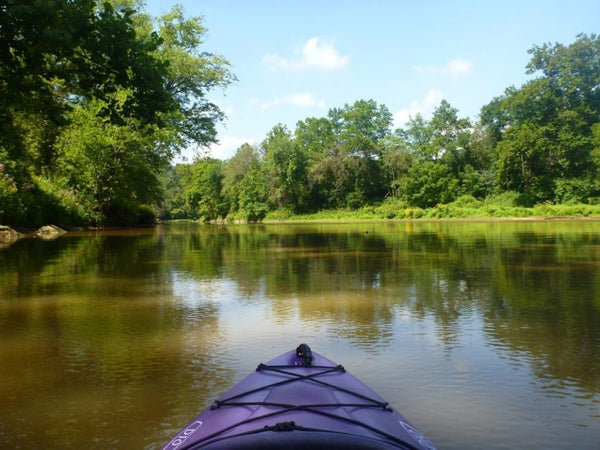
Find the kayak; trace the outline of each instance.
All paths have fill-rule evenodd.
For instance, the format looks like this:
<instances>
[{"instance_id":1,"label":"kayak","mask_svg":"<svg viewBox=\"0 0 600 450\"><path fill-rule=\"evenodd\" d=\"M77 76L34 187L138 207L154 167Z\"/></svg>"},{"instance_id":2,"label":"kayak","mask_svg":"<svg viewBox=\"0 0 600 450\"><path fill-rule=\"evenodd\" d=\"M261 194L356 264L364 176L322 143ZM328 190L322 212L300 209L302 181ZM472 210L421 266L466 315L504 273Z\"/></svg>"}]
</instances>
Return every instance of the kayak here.
<instances>
[{"instance_id":1,"label":"kayak","mask_svg":"<svg viewBox=\"0 0 600 450\"><path fill-rule=\"evenodd\" d=\"M163 450L205 449L213 450L280 449L386 449L432 450L436 448L418 429L367 386L339 365L311 350L307 344L301 344L298 348L258 366L256 370L229 390L173 437Z\"/></svg>"}]
</instances>

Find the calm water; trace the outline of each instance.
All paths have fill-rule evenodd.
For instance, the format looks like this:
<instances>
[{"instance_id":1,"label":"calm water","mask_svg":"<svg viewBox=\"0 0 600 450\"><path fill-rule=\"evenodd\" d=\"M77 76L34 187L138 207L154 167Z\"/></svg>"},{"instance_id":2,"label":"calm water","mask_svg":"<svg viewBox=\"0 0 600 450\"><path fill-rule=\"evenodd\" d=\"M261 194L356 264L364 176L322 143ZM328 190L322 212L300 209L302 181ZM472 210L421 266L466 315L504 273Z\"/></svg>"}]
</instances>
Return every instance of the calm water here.
<instances>
[{"instance_id":1,"label":"calm water","mask_svg":"<svg viewBox=\"0 0 600 450\"><path fill-rule=\"evenodd\" d=\"M70 234L53 241L25 240L0 251L0 448L157 448L217 396L261 363L306 341L317 351L339 362L382 395L443 449L525 449L600 448L600 221L547 221L538 223L378 223L344 225L162 226L152 229Z\"/></svg>"}]
</instances>

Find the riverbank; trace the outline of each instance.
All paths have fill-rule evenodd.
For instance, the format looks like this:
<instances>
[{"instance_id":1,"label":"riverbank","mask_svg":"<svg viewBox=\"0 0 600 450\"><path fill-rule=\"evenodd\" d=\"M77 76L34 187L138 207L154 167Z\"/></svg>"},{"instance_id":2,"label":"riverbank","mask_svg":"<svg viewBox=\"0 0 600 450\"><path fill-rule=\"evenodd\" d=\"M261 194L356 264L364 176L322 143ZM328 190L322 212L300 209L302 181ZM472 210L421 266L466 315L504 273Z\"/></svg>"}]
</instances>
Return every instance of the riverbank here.
<instances>
[{"instance_id":1,"label":"riverbank","mask_svg":"<svg viewBox=\"0 0 600 450\"><path fill-rule=\"evenodd\" d=\"M525 207L505 206L496 204L479 206L475 206L455 203L439 205L433 208L424 209L416 207L407 207L389 202L385 202L380 205L367 206L356 210L345 209L325 210L308 214L297 214L287 210L277 210L268 213L260 223L342 222L375 221L397 221L402 220L413 221L440 220L455 221L459 220L470 221L505 221L568 220L600 220L600 205L577 204L573 205L562 205L542 204L529 208ZM23 229L0 225L0 248L9 246L20 239L27 238L54 239L68 231L53 225L47 225L35 230ZM240 223L240 221L224 219L210 222L223 224ZM174 220L166 223L175 223L189 220Z\"/></svg>"},{"instance_id":2,"label":"riverbank","mask_svg":"<svg viewBox=\"0 0 600 450\"><path fill-rule=\"evenodd\" d=\"M355 210L340 209L334 210L327 210L309 214L295 214L289 211L281 210L269 212L262 222L337 221L374 220L534 220L557 219L600 219L600 205L577 204L573 205L561 205L543 204L532 207L523 207L507 206L495 204L478 206L474 206L456 203L439 205L432 208L405 207L385 201L382 205L368 206Z\"/></svg>"}]
</instances>

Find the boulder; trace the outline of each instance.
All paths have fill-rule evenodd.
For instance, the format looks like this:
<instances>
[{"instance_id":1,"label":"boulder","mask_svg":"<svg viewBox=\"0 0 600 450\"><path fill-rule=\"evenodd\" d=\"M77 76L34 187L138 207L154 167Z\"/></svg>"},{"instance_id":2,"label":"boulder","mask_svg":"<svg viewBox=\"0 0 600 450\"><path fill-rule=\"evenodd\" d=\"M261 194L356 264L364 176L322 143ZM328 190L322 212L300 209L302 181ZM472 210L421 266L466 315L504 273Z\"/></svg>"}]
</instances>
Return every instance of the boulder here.
<instances>
[{"instance_id":1,"label":"boulder","mask_svg":"<svg viewBox=\"0 0 600 450\"><path fill-rule=\"evenodd\" d=\"M10 245L23 236L16 231L11 228L7 226L0 225L0 247L5 247Z\"/></svg>"},{"instance_id":2,"label":"boulder","mask_svg":"<svg viewBox=\"0 0 600 450\"><path fill-rule=\"evenodd\" d=\"M54 225L47 225L43 226L34 232L34 236L43 239L47 240L51 240L56 238L67 232L66 231Z\"/></svg>"}]
</instances>

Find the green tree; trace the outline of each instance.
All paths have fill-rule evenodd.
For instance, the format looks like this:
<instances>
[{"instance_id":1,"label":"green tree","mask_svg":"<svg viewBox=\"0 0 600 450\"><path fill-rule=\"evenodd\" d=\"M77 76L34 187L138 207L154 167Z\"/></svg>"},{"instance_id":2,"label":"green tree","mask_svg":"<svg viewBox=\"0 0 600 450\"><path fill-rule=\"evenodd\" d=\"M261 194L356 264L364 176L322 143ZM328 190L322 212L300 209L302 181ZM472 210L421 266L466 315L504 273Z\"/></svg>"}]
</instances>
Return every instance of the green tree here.
<instances>
[{"instance_id":1,"label":"green tree","mask_svg":"<svg viewBox=\"0 0 600 450\"><path fill-rule=\"evenodd\" d=\"M407 143L399 136L395 134L384 138L381 142L382 153L381 154L381 164L384 178L388 187L388 191L386 195L396 197L399 195L399 188L405 183L414 158Z\"/></svg>"},{"instance_id":2,"label":"green tree","mask_svg":"<svg viewBox=\"0 0 600 450\"><path fill-rule=\"evenodd\" d=\"M354 161L352 157L340 151L334 146L327 156L321 158L310 168L309 175L309 180L311 192L311 203L314 209L321 209L346 206L348 197L354 190L355 183Z\"/></svg>"},{"instance_id":3,"label":"green tree","mask_svg":"<svg viewBox=\"0 0 600 450\"><path fill-rule=\"evenodd\" d=\"M183 219L189 219L195 216L186 200L184 192L184 186L191 184L191 164L180 163L174 166L168 165L161 177L163 197L159 208L158 215L161 220Z\"/></svg>"},{"instance_id":4,"label":"green tree","mask_svg":"<svg viewBox=\"0 0 600 450\"><path fill-rule=\"evenodd\" d=\"M360 206L368 201L383 197L388 187L382 181L380 161L381 151L380 140L391 134L392 115L385 105L379 105L373 100L360 100L351 105L346 104L343 108L335 108L329 111L328 115L335 136L337 149L347 157L338 159L342 164L335 165L341 170L340 175L351 171L354 184L349 192L345 192L345 202L352 207Z\"/></svg>"},{"instance_id":5,"label":"green tree","mask_svg":"<svg viewBox=\"0 0 600 450\"><path fill-rule=\"evenodd\" d=\"M254 168L239 182L239 208L235 217L241 219L251 222L261 221L266 215L269 209L267 202L266 178L264 172L258 168Z\"/></svg>"},{"instance_id":6,"label":"green tree","mask_svg":"<svg viewBox=\"0 0 600 450\"><path fill-rule=\"evenodd\" d=\"M223 169L224 176L223 183L223 194L227 199L230 208L230 212L234 214L240 209L240 201L241 183L243 179L254 171L260 169L260 156L257 149L246 142L238 148L234 156L225 162Z\"/></svg>"},{"instance_id":7,"label":"green tree","mask_svg":"<svg viewBox=\"0 0 600 450\"><path fill-rule=\"evenodd\" d=\"M145 204L154 204L160 200L160 184L157 173L167 165L169 155L160 152L160 147L155 147L153 133L135 119L128 119L121 125L112 123L105 110L119 108L115 105L125 105L130 99L131 93L123 91L116 94L110 105L102 100L95 100L75 107L70 115L70 123L61 134L56 144L59 154L57 160L58 170L54 173L57 180L74 193L82 205L101 223L105 221L121 224L129 224L134 222L134 214L138 206Z\"/></svg>"},{"instance_id":8,"label":"green tree","mask_svg":"<svg viewBox=\"0 0 600 450\"><path fill-rule=\"evenodd\" d=\"M222 192L223 172L223 162L217 159L211 158L201 158L194 162L190 167L191 172L190 183L184 187L184 192L187 202L196 213L198 217L205 221L215 220L224 218L230 209Z\"/></svg>"},{"instance_id":9,"label":"green tree","mask_svg":"<svg viewBox=\"0 0 600 450\"><path fill-rule=\"evenodd\" d=\"M412 164L408 170L403 182L398 187L399 194L409 203L421 207L429 207L454 200L459 194L473 194L473 188L479 184L476 169L480 169L479 162L471 148L471 124L469 120L459 118L457 109L452 107L445 99L435 110L429 122L419 115L409 121L406 128L397 131L398 136L403 139L412 156Z\"/></svg>"},{"instance_id":10,"label":"green tree","mask_svg":"<svg viewBox=\"0 0 600 450\"><path fill-rule=\"evenodd\" d=\"M229 63L223 56L200 50L207 30L202 23L202 17L185 18L181 5L177 5L157 20L158 34L161 42L154 54L166 67L165 87L175 105L174 109L164 116L169 128L175 132L177 137L175 144L179 147L192 145L203 146L216 141L216 123L224 119L224 114L217 105L207 99L208 92L218 88L225 88L235 81L235 77L231 72Z\"/></svg>"},{"instance_id":11,"label":"green tree","mask_svg":"<svg viewBox=\"0 0 600 450\"><path fill-rule=\"evenodd\" d=\"M287 128L281 125L277 125L270 130L261 146L263 154L263 169L266 176L267 188L269 203L276 209L287 208L296 211L303 210L308 192L307 163L307 156L302 147L298 145Z\"/></svg>"},{"instance_id":12,"label":"green tree","mask_svg":"<svg viewBox=\"0 0 600 450\"><path fill-rule=\"evenodd\" d=\"M308 157L308 161L310 165L317 163L321 159L329 155L333 148L335 143L335 137L333 131L333 124L327 117L319 118L309 117L302 121L298 121L294 133L294 138L297 143L306 153Z\"/></svg>"},{"instance_id":13,"label":"green tree","mask_svg":"<svg viewBox=\"0 0 600 450\"><path fill-rule=\"evenodd\" d=\"M399 189L401 197L405 198L410 204L423 208L429 208L441 203L447 203L455 199L458 185L458 180L450 175L446 167L438 162L432 161L418 161L411 166L406 179Z\"/></svg>"},{"instance_id":14,"label":"green tree","mask_svg":"<svg viewBox=\"0 0 600 450\"><path fill-rule=\"evenodd\" d=\"M20 2L0 1L0 95L4 101L0 112L0 154L3 175L12 188L0 193L0 203L10 204L0 215L0 220L31 225L45 221L57 221L57 206L73 201L77 206L85 205L83 216L101 221L114 219L120 222L146 202L155 202L160 192L159 176L169 158L183 146L202 145L216 141L215 122L223 118L222 112L205 97L211 89L226 86L234 80L224 57L201 51L202 39L206 31L199 18L186 19L178 6L158 20L155 32L153 18L133 8L140 8L140 2L124 0L100 3L93 0L25 0Z\"/></svg>"},{"instance_id":15,"label":"green tree","mask_svg":"<svg viewBox=\"0 0 600 450\"><path fill-rule=\"evenodd\" d=\"M497 165L498 182L502 188L517 191L530 196L530 203L550 200L566 201L565 192L570 191L580 200L593 195L596 188L594 181L597 177L597 168L593 162L593 126L600 122L600 40L596 35L579 35L573 44L566 46L560 44L535 46L529 51L532 56L527 68L527 74L540 74L519 89L511 88L506 91L499 107L489 108L499 110L495 115L495 122L504 124L502 135L497 147L498 153ZM583 189L579 180L586 180L587 189ZM574 190L564 188L568 186L579 186Z\"/></svg>"},{"instance_id":16,"label":"green tree","mask_svg":"<svg viewBox=\"0 0 600 450\"><path fill-rule=\"evenodd\" d=\"M147 67L146 74L151 73L160 81L162 67L147 57L148 52L156 47L158 40L153 38L143 42L137 40L130 19L133 10L125 9L117 11L108 3L98 5L94 0L66 1L25 0L20 2L0 2L0 97L4 100L0 112L0 154L16 190L9 213L1 216L11 223L33 225L52 218L41 209L52 192L42 189L52 184L48 175L55 170L57 152L54 144L63 127L68 124L69 111L75 106L94 97L108 102L120 88L133 86L132 78L142 66ZM137 86L141 97L145 91L149 98L160 98L163 91L161 83L145 86ZM121 113L125 112L121 103Z\"/></svg>"},{"instance_id":17,"label":"green tree","mask_svg":"<svg viewBox=\"0 0 600 450\"><path fill-rule=\"evenodd\" d=\"M421 114L417 114L415 117L411 117L405 127L397 130L396 133L407 145L414 156L418 159L424 161L434 159L436 159L437 153L439 149L432 148L433 130Z\"/></svg>"},{"instance_id":18,"label":"green tree","mask_svg":"<svg viewBox=\"0 0 600 450\"><path fill-rule=\"evenodd\" d=\"M300 147L306 155L307 161L307 171L308 191L306 203L307 210L315 211L336 205L337 194L332 193L332 186L336 184L330 178L336 172L330 172L330 158L337 158L339 151L333 130L333 123L327 118L315 118L311 117L297 123L294 133L296 145Z\"/></svg>"}]
</instances>

